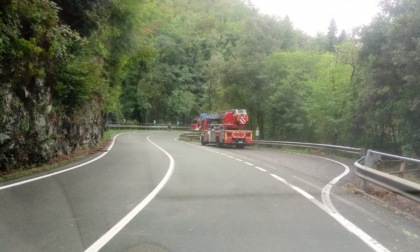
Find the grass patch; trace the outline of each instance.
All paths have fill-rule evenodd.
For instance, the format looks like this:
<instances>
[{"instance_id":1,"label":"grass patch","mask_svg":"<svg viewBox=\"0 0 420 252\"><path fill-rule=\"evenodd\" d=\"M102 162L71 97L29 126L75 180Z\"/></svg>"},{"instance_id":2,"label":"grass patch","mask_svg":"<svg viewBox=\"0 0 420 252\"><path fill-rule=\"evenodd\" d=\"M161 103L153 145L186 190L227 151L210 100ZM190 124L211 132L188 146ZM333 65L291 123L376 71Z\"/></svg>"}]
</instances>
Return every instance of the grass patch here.
<instances>
[{"instance_id":1,"label":"grass patch","mask_svg":"<svg viewBox=\"0 0 420 252\"><path fill-rule=\"evenodd\" d=\"M11 180L20 178L43 172L56 168L58 167L52 164L49 164L25 170L16 170L6 173L5 173L0 176L0 182L5 182Z\"/></svg>"},{"instance_id":2,"label":"grass patch","mask_svg":"<svg viewBox=\"0 0 420 252\"><path fill-rule=\"evenodd\" d=\"M112 137L116 135L121 133L132 132L138 131L139 130L127 129L117 129L115 130L108 130L104 132L103 141L107 141L112 140Z\"/></svg>"}]
</instances>

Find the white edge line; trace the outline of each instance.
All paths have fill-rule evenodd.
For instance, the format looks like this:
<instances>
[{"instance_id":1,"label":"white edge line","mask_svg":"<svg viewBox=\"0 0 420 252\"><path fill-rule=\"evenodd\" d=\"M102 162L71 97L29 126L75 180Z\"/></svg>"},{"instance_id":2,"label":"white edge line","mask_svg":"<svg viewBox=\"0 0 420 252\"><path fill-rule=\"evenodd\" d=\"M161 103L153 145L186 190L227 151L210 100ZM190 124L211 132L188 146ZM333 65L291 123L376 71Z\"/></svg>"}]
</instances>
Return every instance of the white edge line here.
<instances>
[{"instance_id":1,"label":"white edge line","mask_svg":"<svg viewBox=\"0 0 420 252\"><path fill-rule=\"evenodd\" d=\"M106 151L99 156L93 159L81 164L62 170L44 175L30 179L18 182L3 186L0 187L0 191L3 190L14 187L32 182L50 177L63 173L73 170L77 169L91 163L96 161L108 154L108 153L113 147L115 143L116 138L127 133L122 133L113 137L112 141L110 145L106 150Z\"/></svg>"},{"instance_id":2,"label":"white edge line","mask_svg":"<svg viewBox=\"0 0 420 252\"><path fill-rule=\"evenodd\" d=\"M295 186L284 179L274 174L269 174L273 177L281 182L285 184L289 187L296 191L300 194L304 196L306 198L310 200L315 200L315 198L311 195L305 191L300 188L296 186Z\"/></svg>"},{"instance_id":3,"label":"white edge line","mask_svg":"<svg viewBox=\"0 0 420 252\"><path fill-rule=\"evenodd\" d=\"M332 180L323 188L322 193L322 201L325 207L325 211L350 232L357 236L361 240L375 251L378 252L389 252L389 250L365 232L343 216L337 211L332 202L330 196L332 187L342 178L350 172L350 168L346 165L338 161L322 157L319 158L327 160L343 166L345 170L344 172Z\"/></svg>"},{"instance_id":4,"label":"white edge line","mask_svg":"<svg viewBox=\"0 0 420 252\"><path fill-rule=\"evenodd\" d=\"M308 199L312 200L316 199L314 197L302 189L296 186L292 185L290 185L290 187L302 195Z\"/></svg>"},{"instance_id":5,"label":"white edge line","mask_svg":"<svg viewBox=\"0 0 420 252\"><path fill-rule=\"evenodd\" d=\"M270 174L271 176L278 180L282 182L286 182L286 180L274 174Z\"/></svg>"},{"instance_id":6,"label":"white edge line","mask_svg":"<svg viewBox=\"0 0 420 252\"><path fill-rule=\"evenodd\" d=\"M344 164L341 163L334 160L326 159L340 164L346 168L345 172L344 172L327 184L322 191L322 203L317 200L311 195L305 191L300 188L295 186L284 179L274 174L269 174L274 178L282 182L302 195L308 199L332 217L346 229L351 233L355 235L376 252L390 252L390 251L354 224L348 220L337 211L333 205L330 198L330 191L333 185L339 181L343 177L348 174L350 169Z\"/></svg>"},{"instance_id":7,"label":"white edge line","mask_svg":"<svg viewBox=\"0 0 420 252\"><path fill-rule=\"evenodd\" d=\"M313 196L302 189L294 185L282 178L274 174L269 174L273 177L283 183L287 186L294 190L309 200L321 209L327 212L327 210L325 206L320 202L313 197Z\"/></svg>"},{"instance_id":8,"label":"white edge line","mask_svg":"<svg viewBox=\"0 0 420 252\"><path fill-rule=\"evenodd\" d=\"M267 170L257 166L255 168L263 172L266 172Z\"/></svg>"},{"instance_id":9,"label":"white edge line","mask_svg":"<svg viewBox=\"0 0 420 252\"><path fill-rule=\"evenodd\" d=\"M150 140L150 136L146 138L151 143L163 152L168 156L170 160L170 164L168 170L166 174L162 180L150 194L145 198L132 210L122 219L107 232L88 248L84 252L89 252L98 251L105 245L118 233L141 211L150 203L167 183L171 177L174 171L175 163L173 157L167 152L162 148Z\"/></svg>"},{"instance_id":10,"label":"white edge line","mask_svg":"<svg viewBox=\"0 0 420 252\"><path fill-rule=\"evenodd\" d=\"M382 245L339 213L334 206L330 198L330 191L333 186L341 179L348 174L350 170L347 165L344 164L335 160L317 156L302 154L301 155L314 157L319 158L333 162L339 164L345 168L345 171L341 174L328 183L322 190L322 203L317 200L311 195L307 193L303 190L291 184L282 178L274 174L269 174L274 178L284 183L291 188L295 190L302 195L308 199L324 211L331 216L345 228L350 232L356 235L360 239L377 252L389 252L389 250ZM262 171L267 171L259 167L254 167ZM235 158L238 161L242 161L241 159ZM234 157L228 156L232 158Z\"/></svg>"}]
</instances>

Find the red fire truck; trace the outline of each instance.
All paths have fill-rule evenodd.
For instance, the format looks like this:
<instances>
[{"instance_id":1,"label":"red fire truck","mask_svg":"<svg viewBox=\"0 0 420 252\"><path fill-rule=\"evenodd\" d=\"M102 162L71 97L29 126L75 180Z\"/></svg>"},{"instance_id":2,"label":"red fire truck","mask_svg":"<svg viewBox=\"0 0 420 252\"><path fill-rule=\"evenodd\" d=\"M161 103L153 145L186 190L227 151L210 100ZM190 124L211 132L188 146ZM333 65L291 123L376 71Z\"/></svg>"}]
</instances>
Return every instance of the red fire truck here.
<instances>
[{"instance_id":1,"label":"red fire truck","mask_svg":"<svg viewBox=\"0 0 420 252\"><path fill-rule=\"evenodd\" d=\"M247 145L252 145L252 130L245 130L248 120L248 116L245 109L234 109L215 113L205 114L204 112L198 120L201 131L200 141L202 145L215 144L219 147L226 145L234 146L237 148L243 148Z\"/></svg>"}]
</instances>

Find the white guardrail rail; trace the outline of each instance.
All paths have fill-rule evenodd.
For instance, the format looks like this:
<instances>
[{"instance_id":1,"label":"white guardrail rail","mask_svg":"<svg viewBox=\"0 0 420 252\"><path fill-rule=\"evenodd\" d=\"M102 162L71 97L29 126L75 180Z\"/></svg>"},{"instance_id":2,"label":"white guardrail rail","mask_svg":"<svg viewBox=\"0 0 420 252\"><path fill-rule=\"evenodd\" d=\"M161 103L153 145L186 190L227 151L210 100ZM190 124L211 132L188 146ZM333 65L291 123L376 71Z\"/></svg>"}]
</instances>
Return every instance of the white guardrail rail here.
<instances>
[{"instance_id":1,"label":"white guardrail rail","mask_svg":"<svg viewBox=\"0 0 420 252\"><path fill-rule=\"evenodd\" d=\"M372 183L394 192L412 200L420 204L420 185L418 181L420 181L420 160L369 150L368 149L366 156L360 159L354 163L357 168L355 174L363 180L365 189L368 189L367 182ZM333 145L308 143L280 141L254 141L255 144L272 145L278 145L307 148L328 149L362 156L364 153L364 149Z\"/></svg>"},{"instance_id":2,"label":"white guardrail rail","mask_svg":"<svg viewBox=\"0 0 420 252\"><path fill-rule=\"evenodd\" d=\"M369 150L368 149L366 156L360 159L354 163L357 168L355 174L363 180L365 189L368 189L367 182L372 183L394 192L414 201L420 204L420 185L418 181L420 181L420 160ZM296 147L329 149L335 151L346 152L344 153L364 155L363 149L343 146L320 144L280 141L254 141L255 144L274 145L280 145Z\"/></svg>"},{"instance_id":3,"label":"white guardrail rail","mask_svg":"<svg viewBox=\"0 0 420 252\"><path fill-rule=\"evenodd\" d=\"M356 175L363 179L367 188L366 182L372 183L387 189L401 195L414 201L420 204L420 184L416 181L420 181L420 160L411 158L384 153L371 150L368 150L366 156L360 159L354 163L357 168L356 171Z\"/></svg>"}]
</instances>

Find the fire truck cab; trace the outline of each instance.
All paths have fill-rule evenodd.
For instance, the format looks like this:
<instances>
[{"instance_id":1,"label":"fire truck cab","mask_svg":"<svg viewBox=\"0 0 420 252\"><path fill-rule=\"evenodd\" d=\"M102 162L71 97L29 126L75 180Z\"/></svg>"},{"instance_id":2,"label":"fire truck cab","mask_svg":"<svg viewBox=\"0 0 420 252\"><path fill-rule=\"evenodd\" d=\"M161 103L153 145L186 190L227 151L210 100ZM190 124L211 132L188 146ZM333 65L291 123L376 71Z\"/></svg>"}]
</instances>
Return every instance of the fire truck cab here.
<instances>
[{"instance_id":1,"label":"fire truck cab","mask_svg":"<svg viewBox=\"0 0 420 252\"><path fill-rule=\"evenodd\" d=\"M191 123L190 126L190 130L194 131L198 131L201 130L201 118L194 118Z\"/></svg>"}]
</instances>

